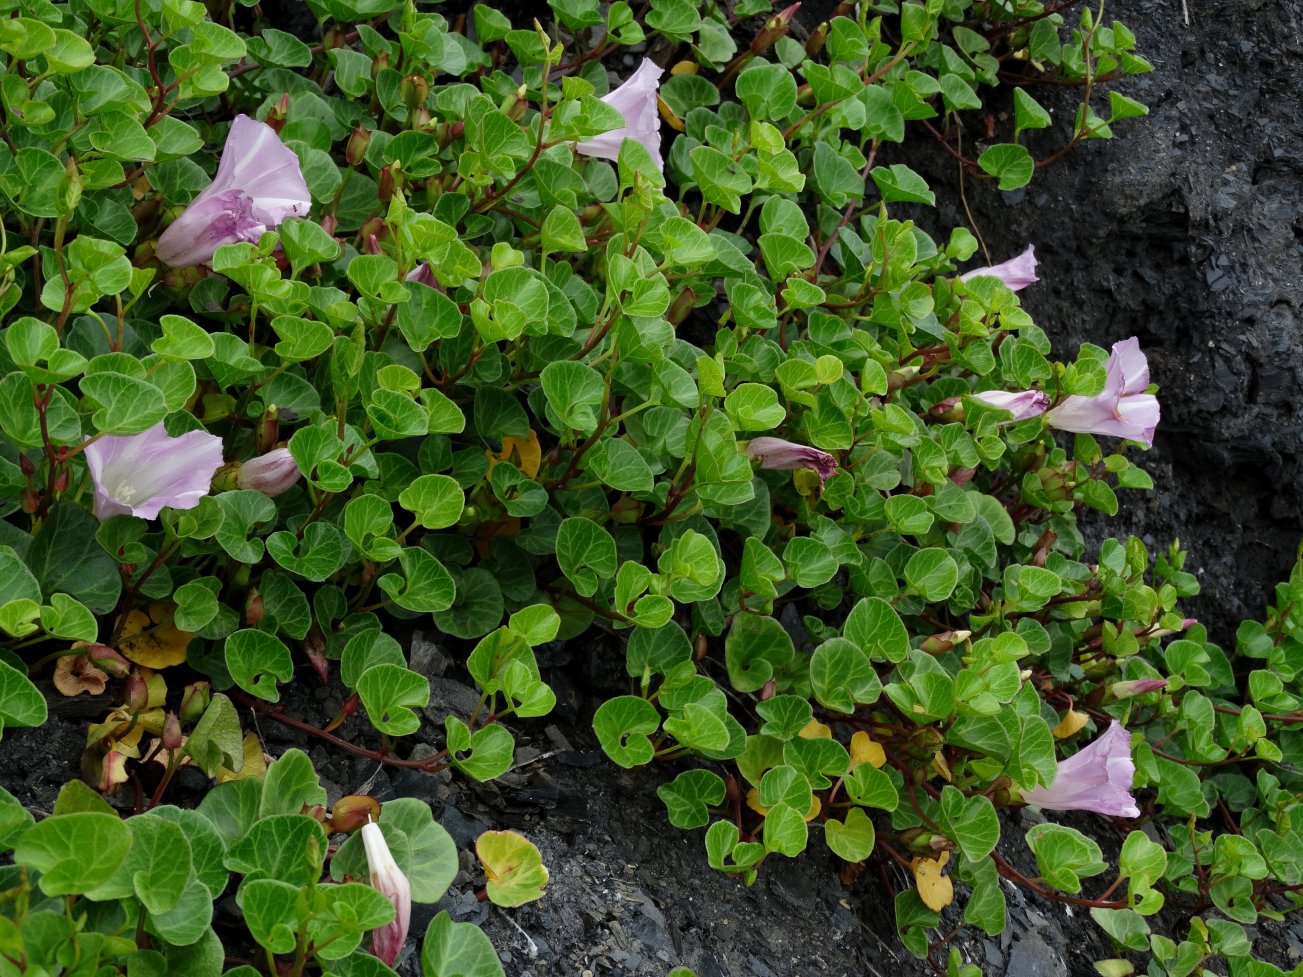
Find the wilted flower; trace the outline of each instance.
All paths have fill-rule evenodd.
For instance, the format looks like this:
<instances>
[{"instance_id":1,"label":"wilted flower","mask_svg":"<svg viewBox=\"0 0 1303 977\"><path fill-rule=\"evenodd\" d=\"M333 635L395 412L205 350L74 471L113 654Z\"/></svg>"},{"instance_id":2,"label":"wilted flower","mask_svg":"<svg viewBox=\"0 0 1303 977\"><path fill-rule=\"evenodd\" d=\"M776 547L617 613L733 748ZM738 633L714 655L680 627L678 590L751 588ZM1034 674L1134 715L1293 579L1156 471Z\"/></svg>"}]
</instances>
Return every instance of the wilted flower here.
<instances>
[{"instance_id":1,"label":"wilted flower","mask_svg":"<svg viewBox=\"0 0 1303 977\"><path fill-rule=\"evenodd\" d=\"M1160 418L1159 402L1155 396L1144 393L1149 384L1149 370L1146 358L1135 336L1114 344L1106 366L1107 377L1104 390L1096 396L1071 395L1045 414L1045 419L1052 427L1072 432L1122 437L1151 446L1154 432Z\"/></svg>"},{"instance_id":2,"label":"wilted flower","mask_svg":"<svg viewBox=\"0 0 1303 977\"><path fill-rule=\"evenodd\" d=\"M747 454L754 460L760 461L762 468L774 470L810 469L818 473L821 483L836 474L838 464L832 455L819 449L773 437L760 437L751 440L747 447Z\"/></svg>"},{"instance_id":3,"label":"wilted flower","mask_svg":"<svg viewBox=\"0 0 1303 977\"><path fill-rule=\"evenodd\" d=\"M277 227L286 217L306 215L311 207L311 198L296 155L282 143L272 127L241 114L233 120L213 181L160 236L155 252L160 261L174 267L188 267L209 262L218 247L242 241L255 243L266 230Z\"/></svg>"},{"instance_id":4,"label":"wilted flower","mask_svg":"<svg viewBox=\"0 0 1303 977\"><path fill-rule=\"evenodd\" d=\"M1111 685L1110 690L1114 698L1121 700L1130 698L1165 688L1167 684L1167 679L1140 679L1115 682Z\"/></svg>"},{"instance_id":5,"label":"wilted flower","mask_svg":"<svg viewBox=\"0 0 1303 977\"><path fill-rule=\"evenodd\" d=\"M1140 812L1131 793L1136 767L1131 754L1130 733L1114 720L1106 731L1071 757L1059 763L1053 785L1025 791L1022 796L1026 802L1049 810L1081 810L1119 817L1138 817Z\"/></svg>"},{"instance_id":6,"label":"wilted flower","mask_svg":"<svg viewBox=\"0 0 1303 977\"><path fill-rule=\"evenodd\" d=\"M663 169L657 99L659 80L664 70L645 57L639 67L629 79L601 100L619 111L625 120L625 127L608 131L576 145L577 151L586 155L611 160L617 160L622 142L627 138L640 142L655 161L658 168Z\"/></svg>"},{"instance_id":7,"label":"wilted flower","mask_svg":"<svg viewBox=\"0 0 1303 977\"><path fill-rule=\"evenodd\" d=\"M1035 272L1037 264L1034 254L1034 247L1030 244L1023 253L1005 262L995 265L972 270L961 275L960 280L966 281L977 276L991 276L999 278L1012 290L1017 291L1038 281Z\"/></svg>"},{"instance_id":8,"label":"wilted flower","mask_svg":"<svg viewBox=\"0 0 1303 977\"><path fill-rule=\"evenodd\" d=\"M393 966L405 942L410 923L411 901L410 882L393 859L379 825L370 821L361 827L361 835L367 858L372 887L387 897L395 908L395 919L372 932L372 953L388 966Z\"/></svg>"},{"instance_id":9,"label":"wilted flower","mask_svg":"<svg viewBox=\"0 0 1303 977\"><path fill-rule=\"evenodd\" d=\"M236 480L239 488L256 490L272 497L282 494L296 483L301 474L297 464L287 447L280 447L243 463L240 468Z\"/></svg>"},{"instance_id":10,"label":"wilted flower","mask_svg":"<svg viewBox=\"0 0 1303 977\"><path fill-rule=\"evenodd\" d=\"M168 435L162 421L136 435L102 437L88 444L83 452L94 484L94 513L101 521L116 514L127 514L146 519L154 519L163 507L191 510L209 491L213 475L222 463L222 439L203 431L190 431L178 437Z\"/></svg>"},{"instance_id":11,"label":"wilted flower","mask_svg":"<svg viewBox=\"0 0 1303 977\"><path fill-rule=\"evenodd\" d=\"M1030 390L1015 392L993 390L971 394L974 398L995 407L1011 412L1014 422L1037 416L1045 412L1050 402L1048 395L1040 390Z\"/></svg>"}]
</instances>

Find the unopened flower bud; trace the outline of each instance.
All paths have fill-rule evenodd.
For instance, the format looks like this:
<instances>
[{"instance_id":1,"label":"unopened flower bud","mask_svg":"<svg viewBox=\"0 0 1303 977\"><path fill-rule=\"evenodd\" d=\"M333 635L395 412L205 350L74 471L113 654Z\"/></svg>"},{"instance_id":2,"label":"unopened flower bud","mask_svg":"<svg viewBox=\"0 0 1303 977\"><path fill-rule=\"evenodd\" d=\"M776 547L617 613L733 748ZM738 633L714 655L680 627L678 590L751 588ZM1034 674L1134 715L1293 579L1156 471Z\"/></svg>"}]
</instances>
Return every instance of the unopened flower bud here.
<instances>
[{"instance_id":1,"label":"unopened flower bud","mask_svg":"<svg viewBox=\"0 0 1303 977\"><path fill-rule=\"evenodd\" d=\"M826 21L819 25L815 30L811 31L805 46L805 51L808 57L815 58L824 47L829 31L829 23Z\"/></svg>"},{"instance_id":2,"label":"unopened flower bud","mask_svg":"<svg viewBox=\"0 0 1303 977\"><path fill-rule=\"evenodd\" d=\"M1142 679L1114 682L1110 687L1110 692L1115 699L1123 700L1165 688L1167 684L1166 679Z\"/></svg>"},{"instance_id":3,"label":"unopened flower bud","mask_svg":"<svg viewBox=\"0 0 1303 977\"><path fill-rule=\"evenodd\" d=\"M333 804L330 818L332 831L351 834L380 816L380 803L375 797L368 795L345 795Z\"/></svg>"},{"instance_id":4,"label":"unopened flower bud","mask_svg":"<svg viewBox=\"0 0 1303 977\"><path fill-rule=\"evenodd\" d=\"M961 398L957 397L950 397L940 401L928 410L928 415L938 420L950 422L962 420L964 415Z\"/></svg>"},{"instance_id":5,"label":"unopened flower bud","mask_svg":"<svg viewBox=\"0 0 1303 977\"><path fill-rule=\"evenodd\" d=\"M777 691L775 679L771 678L762 686L759 697L761 701L765 701L771 699L776 695Z\"/></svg>"},{"instance_id":6,"label":"unopened flower bud","mask_svg":"<svg viewBox=\"0 0 1303 977\"><path fill-rule=\"evenodd\" d=\"M503 100L500 106L501 111L514 121L518 120L523 116L527 106L527 86L522 85L507 95Z\"/></svg>"},{"instance_id":7,"label":"unopened flower bud","mask_svg":"<svg viewBox=\"0 0 1303 977\"><path fill-rule=\"evenodd\" d=\"M252 588L247 595L244 610L244 620L251 627L258 627L265 615L265 604L262 596L258 590Z\"/></svg>"},{"instance_id":8,"label":"unopened flower bud","mask_svg":"<svg viewBox=\"0 0 1303 977\"><path fill-rule=\"evenodd\" d=\"M84 184L75 157L69 156L63 176L60 180L58 191L58 205L60 213L66 216L71 215L76 209L80 201Z\"/></svg>"},{"instance_id":9,"label":"unopened flower bud","mask_svg":"<svg viewBox=\"0 0 1303 977\"><path fill-rule=\"evenodd\" d=\"M423 130L430 125L432 117L428 109L423 105L419 105L411 109L410 123L413 128L419 130Z\"/></svg>"},{"instance_id":10,"label":"unopened flower bud","mask_svg":"<svg viewBox=\"0 0 1303 977\"><path fill-rule=\"evenodd\" d=\"M788 32L788 27L793 17L802 4L798 2L785 8L767 20L762 28L753 39L750 46L750 51L754 54L761 54L769 48Z\"/></svg>"},{"instance_id":11,"label":"unopened flower bud","mask_svg":"<svg viewBox=\"0 0 1303 977\"><path fill-rule=\"evenodd\" d=\"M166 716L161 737L163 748L170 751L174 751L181 748L185 740L178 717L175 713L169 712Z\"/></svg>"},{"instance_id":12,"label":"unopened flower bud","mask_svg":"<svg viewBox=\"0 0 1303 977\"><path fill-rule=\"evenodd\" d=\"M362 163L371 137L370 131L358 125L353 131L346 145L345 157L348 164L355 167Z\"/></svg>"},{"instance_id":13,"label":"unopened flower bud","mask_svg":"<svg viewBox=\"0 0 1303 977\"><path fill-rule=\"evenodd\" d=\"M951 630L927 637L920 644L920 650L935 655L943 654L953 649L955 645L963 643L971 636L971 630Z\"/></svg>"},{"instance_id":14,"label":"unopened flower bud","mask_svg":"<svg viewBox=\"0 0 1303 977\"><path fill-rule=\"evenodd\" d=\"M682 323L689 313L695 308L699 295L690 287L684 287L674 301L667 312L666 317L671 324L676 326Z\"/></svg>"},{"instance_id":15,"label":"unopened flower bud","mask_svg":"<svg viewBox=\"0 0 1303 977\"><path fill-rule=\"evenodd\" d=\"M393 197L396 181L393 164L387 164L380 170L378 184L378 196L381 201L387 204Z\"/></svg>"},{"instance_id":16,"label":"unopened flower bud","mask_svg":"<svg viewBox=\"0 0 1303 977\"><path fill-rule=\"evenodd\" d=\"M324 51L328 51L346 46L348 42L348 34L342 28L336 27L331 27L324 32L322 36L322 46Z\"/></svg>"},{"instance_id":17,"label":"unopened flower bud","mask_svg":"<svg viewBox=\"0 0 1303 977\"><path fill-rule=\"evenodd\" d=\"M149 701L149 690L145 679L139 672L133 671L127 676L125 691L125 704L131 712L136 713L148 707Z\"/></svg>"},{"instance_id":18,"label":"unopened flower bud","mask_svg":"<svg viewBox=\"0 0 1303 977\"><path fill-rule=\"evenodd\" d=\"M888 388L889 392L894 392L908 385L919 373L919 366L906 366L889 374L888 379Z\"/></svg>"},{"instance_id":19,"label":"unopened flower bud","mask_svg":"<svg viewBox=\"0 0 1303 977\"><path fill-rule=\"evenodd\" d=\"M413 73L406 76L400 84L400 97L409 110L424 103L429 93L429 81L422 75Z\"/></svg>"},{"instance_id":20,"label":"unopened flower bud","mask_svg":"<svg viewBox=\"0 0 1303 977\"><path fill-rule=\"evenodd\" d=\"M384 51L381 51L374 56L371 69L371 76L374 81L381 71L389 66L390 60L388 53Z\"/></svg>"},{"instance_id":21,"label":"unopened flower bud","mask_svg":"<svg viewBox=\"0 0 1303 977\"><path fill-rule=\"evenodd\" d=\"M243 489L253 489L271 497L275 497L287 491L297 482L301 475L298 465L287 447L280 447L243 463L237 477L237 485Z\"/></svg>"},{"instance_id":22,"label":"unopened flower bud","mask_svg":"<svg viewBox=\"0 0 1303 977\"><path fill-rule=\"evenodd\" d=\"M20 471L25 477L30 478L35 472L35 465L27 458L25 454L20 453L19 457Z\"/></svg>"},{"instance_id":23,"label":"unopened flower bud","mask_svg":"<svg viewBox=\"0 0 1303 977\"><path fill-rule=\"evenodd\" d=\"M85 653L94 666L114 677L122 677L128 674L131 668L131 663L115 649L105 645L95 643L85 644L79 643L74 647L82 647L86 649Z\"/></svg>"},{"instance_id":24,"label":"unopened flower bud","mask_svg":"<svg viewBox=\"0 0 1303 977\"><path fill-rule=\"evenodd\" d=\"M285 92L268 113L263 122L278 134L285 125L289 104L289 95Z\"/></svg>"},{"instance_id":25,"label":"unopened flower bud","mask_svg":"<svg viewBox=\"0 0 1303 977\"><path fill-rule=\"evenodd\" d=\"M321 219L319 223L322 229L328 234L333 236L337 230L338 224L338 219L333 213L324 215Z\"/></svg>"},{"instance_id":26,"label":"unopened flower bud","mask_svg":"<svg viewBox=\"0 0 1303 977\"><path fill-rule=\"evenodd\" d=\"M199 681L186 686L178 712L180 720L188 725L192 725L198 721L207 708L211 701L211 685L205 681Z\"/></svg>"}]
</instances>

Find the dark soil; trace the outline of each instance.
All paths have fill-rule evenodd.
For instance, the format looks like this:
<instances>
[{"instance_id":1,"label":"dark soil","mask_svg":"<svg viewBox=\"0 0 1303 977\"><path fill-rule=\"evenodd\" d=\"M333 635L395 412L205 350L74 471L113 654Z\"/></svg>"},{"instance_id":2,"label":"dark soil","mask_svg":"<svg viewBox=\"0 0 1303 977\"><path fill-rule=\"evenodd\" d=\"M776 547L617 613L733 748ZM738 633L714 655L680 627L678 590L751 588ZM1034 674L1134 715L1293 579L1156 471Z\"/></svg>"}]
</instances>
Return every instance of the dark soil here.
<instances>
[{"instance_id":1,"label":"dark soil","mask_svg":"<svg viewBox=\"0 0 1303 977\"><path fill-rule=\"evenodd\" d=\"M994 261L1036 244L1042 281L1021 296L1065 356L1082 340L1102 345L1139 335L1160 388L1163 416L1154 450L1142 460L1158 485L1153 493L1124 493L1119 517L1095 523L1096 536L1132 531L1158 548L1179 536L1205 589L1193 610L1226 643L1240 618L1259 615L1274 584L1286 574L1303 527L1303 192L1299 103L1303 13L1295 0L1188 0L1188 25L1179 0L1139 0L1115 11L1137 34L1154 73L1125 81L1122 91L1151 105L1150 118L1120 124L1116 141L1087 143L1018 193L1003 195L970 177L963 184L969 211ZM584 666L599 643L587 641L572 663L563 651L543 666L560 699L553 717L518 730L517 768L492 785L398 771L312 744L304 736L242 710L274 756L293 746L308 748L332 796L359 791L426 798L461 847L463 870L439 908L485 926L512 977L631 975L661 977L676 964L692 967L700 977L907 977L933 973L896 942L891 890L907 883L896 868L870 869L849 887L840 881L838 864L817 841L801 859L770 862L748 889L708 868L701 833L670 827L654 788L671 774L621 771L606 760L591 736L591 712L617 682ZM1080 911L1049 903L1009 886L1009 929L993 939L966 929L954 944L987 974L1032 977L1093 973L1091 962L1113 954L1102 932ZM0 782L35 810L49 811L59 787L75 775L88 719L108 706L83 700L67 704L40 730L8 730L0 754ZM482 829L519 828L540 848L553 877L544 900L508 912L478 902L473 840ZM967 220L956 169L935 149L918 142L903 152L938 194L938 209L919 216L935 234ZM454 665L442 674L438 650L418 643L413 666L434 673L431 727L476 698ZM1299 927L1259 930L1257 952L1285 967L1303 958ZM323 720L339 706L337 693L303 683L286 690L294 714ZM1032 870L1021 835L1030 820L1006 820L1001 850L1014 864ZM1106 821L1084 818L1075 823L1115 854L1117 840ZM202 786L180 777L168 800L196 800ZM1041 98L1061 118L1071 117L1072 92ZM412 932L422 933L431 907L419 907ZM342 731L368 742L360 723ZM419 969L409 954L405 974Z\"/></svg>"}]
</instances>

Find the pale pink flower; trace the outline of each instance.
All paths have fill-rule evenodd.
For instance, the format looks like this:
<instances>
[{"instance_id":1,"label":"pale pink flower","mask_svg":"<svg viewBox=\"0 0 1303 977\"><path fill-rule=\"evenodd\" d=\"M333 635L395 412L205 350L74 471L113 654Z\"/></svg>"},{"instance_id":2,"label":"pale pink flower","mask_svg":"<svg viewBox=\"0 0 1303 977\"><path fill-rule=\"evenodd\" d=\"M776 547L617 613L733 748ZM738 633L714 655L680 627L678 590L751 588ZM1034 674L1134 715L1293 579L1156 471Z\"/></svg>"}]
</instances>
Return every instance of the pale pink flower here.
<instances>
[{"instance_id":1,"label":"pale pink flower","mask_svg":"<svg viewBox=\"0 0 1303 977\"><path fill-rule=\"evenodd\" d=\"M1041 415L1048 408L1050 401L1048 395L1038 390L1030 390L1015 392L993 390L971 394L974 398L990 405L1012 413L1014 422Z\"/></svg>"},{"instance_id":2,"label":"pale pink flower","mask_svg":"<svg viewBox=\"0 0 1303 977\"><path fill-rule=\"evenodd\" d=\"M1106 731L1071 757L1059 762L1054 783L1049 787L1037 787L1022 793L1026 803L1050 810L1083 810L1116 817L1138 817L1140 813L1132 795L1135 767L1131 752L1130 733L1115 720Z\"/></svg>"},{"instance_id":3,"label":"pale pink flower","mask_svg":"<svg viewBox=\"0 0 1303 977\"><path fill-rule=\"evenodd\" d=\"M1044 415L1047 423L1056 428L1072 432L1122 437L1151 446L1155 429L1160 419L1160 407L1156 397L1144 392L1149 384L1149 370L1146 358L1135 336L1114 344L1106 365L1107 377L1104 391L1094 396L1071 395Z\"/></svg>"},{"instance_id":4,"label":"pale pink flower","mask_svg":"<svg viewBox=\"0 0 1303 977\"><path fill-rule=\"evenodd\" d=\"M93 512L101 521L113 515L127 514L146 519L154 519L163 507L190 509L198 505L201 498L209 493L212 479L222 460L222 439L203 431L190 431L178 437L169 436L160 422L143 432L127 436L104 436L88 444L83 452L94 486Z\"/></svg>"},{"instance_id":5,"label":"pale pink flower","mask_svg":"<svg viewBox=\"0 0 1303 977\"><path fill-rule=\"evenodd\" d=\"M239 242L256 242L264 231L277 227L286 217L307 215L312 203L296 154L283 144L271 126L240 114L233 121L213 181L160 236L155 252L160 261L174 267L188 267L208 263L219 246Z\"/></svg>"},{"instance_id":6,"label":"pale pink flower","mask_svg":"<svg viewBox=\"0 0 1303 977\"><path fill-rule=\"evenodd\" d=\"M395 919L372 932L372 953L391 968L397 959L405 943L410 923L411 905L411 887L408 879L395 862L379 825L370 821L360 829L367 858L372 887L387 897L394 906Z\"/></svg>"},{"instance_id":7,"label":"pale pink flower","mask_svg":"<svg viewBox=\"0 0 1303 977\"><path fill-rule=\"evenodd\" d=\"M977 276L991 276L999 278L1014 292L1038 281L1035 273L1037 265L1033 245L1029 245L1022 254L997 265L975 269L961 275L959 280L966 281Z\"/></svg>"},{"instance_id":8,"label":"pale pink flower","mask_svg":"<svg viewBox=\"0 0 1303 977\"><path fill-rule=\"evenodd\" d=\"M253 489L271 497L279 496L293 486L300 477L300 471L288 448L281 447L244 462L239 469L237 476L237 484L240 489Z\"/></svg>"},{"instance_id":9,"label":"pale pink flower","mask_svg":"<svg viewBox=\"0 0 1303 977\"><path fill-rule=\"evenodd\" d=\"M818 474L822 483L835 474L838 467L835 458L830 454L819 449L773 437L758 437L750 441L746 450L751 459L760 461L762 468L775 470L810 469Z\"/></svg>"},{"instance_id":10,"label":"pale pink flower","mask_svg":"<svg viewBox=\"0 0 1303 977\"><path fill-rule=\"evenodd\" d=\"M656 163L658 169L663 169L660 128L657 101L659 80L665 71L649 59L644 58L639 67L629 79L601 100L619 111L625 120L625 127L608 131L576 145L577 151L589 156L617 161L622 141L627 138L635 140L642 144Z\"/></svg>"}]
</instances>

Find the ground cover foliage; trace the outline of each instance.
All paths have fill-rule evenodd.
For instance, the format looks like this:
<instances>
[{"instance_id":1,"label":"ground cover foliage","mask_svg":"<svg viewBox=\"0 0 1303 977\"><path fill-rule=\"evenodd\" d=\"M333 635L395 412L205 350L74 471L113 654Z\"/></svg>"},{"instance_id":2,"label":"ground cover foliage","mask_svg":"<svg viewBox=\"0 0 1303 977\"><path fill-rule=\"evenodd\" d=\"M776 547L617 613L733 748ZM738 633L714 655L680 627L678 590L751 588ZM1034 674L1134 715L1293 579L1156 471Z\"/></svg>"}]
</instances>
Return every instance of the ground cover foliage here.
<instances>
[{"instance_id":1,"label":"ground cover foliage","mask_svg":"<svg viewBox=\"0 0 1303 977\"><path fill-rule=\"evenodd\" d=\"M657 778L670 825L701 833L711 867L748 883L772 861L823 843L852 866L894 861L916 880L894 903L902 944L944 972L971 973L935 926L961 886L964 923L994 935L1006 925L1003 881L1087 908L1118 949L1101 974L1282 973L1254 957L1248 927L1297 908L1303 853L1297 828L1303 568L1225 652L1179 606L1197 587L1177 546L1152 554L1135 537L1087 550L1075 520L1084 507L1116 514L1119 492L1151 486L1134 459L1158 418L1143 353L1132 340L1060 363L1016 295L1036 281L1032 255L981 257L966 230L937 242L904 215L933 202L926 181L892 154L910 126L933 131L940 153L957 153L946 121L1005 92L975 166L1008 190L1146 111L1116 85L1147 67L1126 28L1091 9L951 2L841 5L805 40L766 4L552 2L538 22L517 12L368 0L311 0L316 29L298 37L242 5L171 0L17 1L0 24L4 233L0 378L0 728L41 725L51 695L117 689L119 705L88 728L85 781L137 811L129 818L80 781L38 818L0 791L0 973L386 974L399 964L409 904L439 900L457 874L457 848L423 801L328 797L304 752L267 760L249 719L261 715L390 764L490 781L513 765L512 721L548 715L555 702L534 650L603 627L624 642L630 691L598 708L593 729L611 761ZM411 751L431 690L394 636L410 620L465 649L480 704L445 718L440 752ZM547 895L538 852L516 832L486 832L476 845L488 900L507 908ZM439 977L503 972L481 931L440 913L419 942L420 971ZM1034 159L1019 137L1057 124L1031 94L1030 78L1081 92L1057 151ZM1028 876L997 852L1000 807L1028 802L1051 813L1026 836L1038 873ZM337 717L276 712L283 686L331 675L352 694ZM1094 810L1126 829L1116 864L1054 810ZM166 803L183 764L214 783L194 810ZM212 904L234 894L244 927L217 933ZM349 714L374 728L362 743L332 733Z\"/></svg>"}]
</instances>

